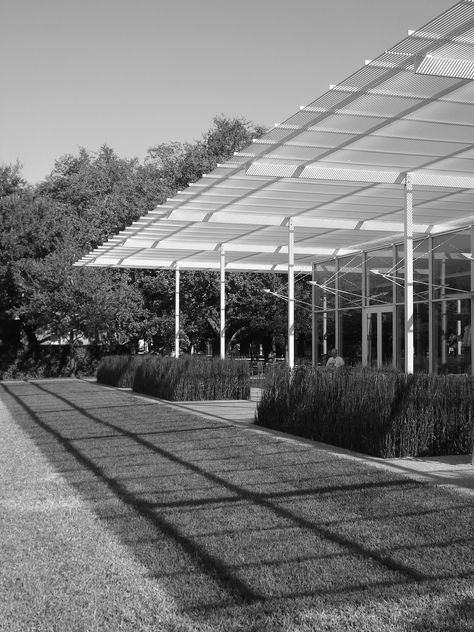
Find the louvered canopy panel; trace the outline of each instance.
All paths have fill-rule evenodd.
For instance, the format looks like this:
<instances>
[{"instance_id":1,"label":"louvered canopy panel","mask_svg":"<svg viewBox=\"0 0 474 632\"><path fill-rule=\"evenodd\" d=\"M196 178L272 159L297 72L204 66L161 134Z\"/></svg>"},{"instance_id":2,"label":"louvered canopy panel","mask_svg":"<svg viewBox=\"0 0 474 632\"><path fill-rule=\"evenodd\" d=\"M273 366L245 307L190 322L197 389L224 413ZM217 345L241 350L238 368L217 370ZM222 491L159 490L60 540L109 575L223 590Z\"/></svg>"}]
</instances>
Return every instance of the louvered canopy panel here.
<instances>
[{"instance_id":1,"label":"louvered canopy panel","mask_svg":"<svg viewBox=\"0 0 474 632\"><path fill-rule=\"evenodd\" d=\"M296 270L309 270L313 261L393 242L403 236L404 182L408 172L414 184L414 237L443 231L474 222L474 0L462 0L348 77L218 167L83 258L75 265L116 265L134 267L179 267L202 269L218 269L221 247L225 248L227 269L278 270L287 266L288 223L294 223Z\"/></svg>"}]
</instances>

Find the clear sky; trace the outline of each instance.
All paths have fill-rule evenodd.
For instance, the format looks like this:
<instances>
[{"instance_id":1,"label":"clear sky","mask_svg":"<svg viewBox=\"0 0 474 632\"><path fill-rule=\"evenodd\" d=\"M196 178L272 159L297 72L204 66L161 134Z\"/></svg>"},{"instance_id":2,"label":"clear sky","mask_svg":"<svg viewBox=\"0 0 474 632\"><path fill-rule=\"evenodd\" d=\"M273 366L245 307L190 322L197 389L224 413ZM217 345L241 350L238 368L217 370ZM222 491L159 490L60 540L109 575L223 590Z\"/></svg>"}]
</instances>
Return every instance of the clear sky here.
<instances>
[{"instance_id":1,"label":"clear sky","mask_svg":"<svg viewBox=\"0 0 474 632\"><path fill-rule=\"evenodd\" d=\"M22 162L24 178L33 183L42 179L53 169L55 160L65 153L76 153L79 146L95 152L105 142L121 156L143 158L148 147L167 141L194 141L210 128L214 115L239 116L268 127L283 120L362 66L365 59L372 59L405 37L408 29L418 28L454 4L456 0L245 0L0 0L0 163Z\"/></svg>"}]
</instances>

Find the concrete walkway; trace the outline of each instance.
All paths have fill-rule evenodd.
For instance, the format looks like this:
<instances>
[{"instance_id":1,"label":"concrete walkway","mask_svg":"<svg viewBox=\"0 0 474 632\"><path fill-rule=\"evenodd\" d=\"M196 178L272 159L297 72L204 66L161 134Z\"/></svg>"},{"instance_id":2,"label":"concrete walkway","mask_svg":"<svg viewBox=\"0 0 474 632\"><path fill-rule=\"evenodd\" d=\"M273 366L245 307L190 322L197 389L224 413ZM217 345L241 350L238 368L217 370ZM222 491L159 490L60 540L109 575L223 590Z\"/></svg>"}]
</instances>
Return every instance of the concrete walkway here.
<instances>
[{"instance_id":1,"label":"concrete walkway","mask_svg":"<svg viewBox=\"0 0 474 632\"><path fill-rule=\"evenodd\" d=\"M247 424L253 424L255 419L256 407L261 395L261 389L257 388L251 388L251 395L250 400L226 400L204 401L180 402L173 402L171 405L198 415L229 422L237 422Z\"/></svg>"}]
</instances>

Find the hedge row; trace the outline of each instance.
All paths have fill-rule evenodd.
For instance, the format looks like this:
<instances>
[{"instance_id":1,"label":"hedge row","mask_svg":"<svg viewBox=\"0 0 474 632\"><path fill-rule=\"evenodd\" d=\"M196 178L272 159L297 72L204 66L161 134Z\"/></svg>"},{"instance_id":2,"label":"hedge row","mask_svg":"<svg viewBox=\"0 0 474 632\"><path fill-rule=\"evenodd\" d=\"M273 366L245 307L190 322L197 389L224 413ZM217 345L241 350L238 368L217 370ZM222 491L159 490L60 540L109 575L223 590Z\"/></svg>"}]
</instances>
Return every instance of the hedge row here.
<instances>
[{"instance_id":1,"label":"hedge row","mask_svg":"<svg viewBox=\"0 0 474 632\"><path fill-rule=\"evenodd\" d=\"M109 356L103 360L97 371L97 380L102 383L124 387L132 387L134 391L155 396L172 401L184 401L230 399L248 399L250 395L249 369L248 363L231 360L224 360L194 356L186 356L182 358L173 358L149 355L150 356Z\"/></svg>"},{"instance_id":2,"label":"hedge row","mask_svg":"<svg viewBox=\"0 0 474 632\"><path fill-rule=\"evenodd\" d=\"M112 355L103 358L97 369L97 381L103 384L117 387L128 388L132 387L135 374L136 368L141 359L141 356L121 355Z\"/></svg>"},{"instance_id":3,"label":"hedge row","mask_svg":"<svg viewBox=\"0 0 474 632\"><path fill-rule=\"evenodd\" d=\"M291 372L285 367L277 367L267 377L265 389L257 408L257 424L378 457L426 456L470 453L473 445L473 379L466 375L455 375L440 376L421 373L409 375L396 372L365 369L340 369L335 371L302 367Z\"/></svg>"}]
</instances>

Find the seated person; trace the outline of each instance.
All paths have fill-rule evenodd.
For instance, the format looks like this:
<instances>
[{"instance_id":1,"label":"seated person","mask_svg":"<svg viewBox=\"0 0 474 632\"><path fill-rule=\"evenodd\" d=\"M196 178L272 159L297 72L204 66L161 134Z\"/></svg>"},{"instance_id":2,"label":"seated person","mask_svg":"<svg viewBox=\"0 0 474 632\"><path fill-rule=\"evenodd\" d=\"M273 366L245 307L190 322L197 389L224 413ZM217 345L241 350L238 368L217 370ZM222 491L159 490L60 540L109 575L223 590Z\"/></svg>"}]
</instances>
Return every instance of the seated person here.
<instances>
[{"instance_id":1,"label":"seated person","mask_svg":"<svg viewBox=\"0 0 474 632\"><path fill-rule=\"evenodd\" d=\"M337 349L333 348L332 350L331 348L330 356L327 361L326 366L327 367L333 369L341 367L345 365L343 358L338 355Z\"/></svg>"}]
</instances>

